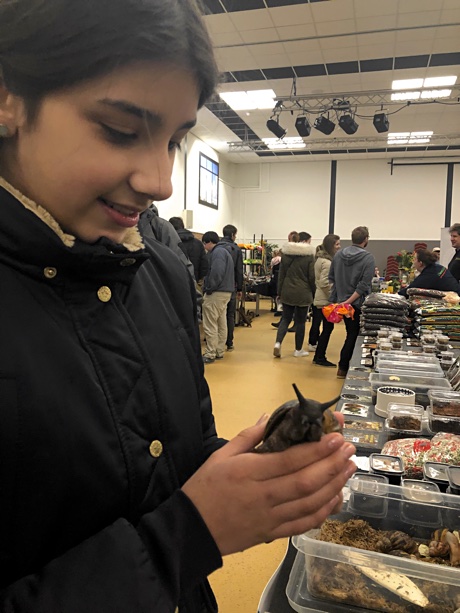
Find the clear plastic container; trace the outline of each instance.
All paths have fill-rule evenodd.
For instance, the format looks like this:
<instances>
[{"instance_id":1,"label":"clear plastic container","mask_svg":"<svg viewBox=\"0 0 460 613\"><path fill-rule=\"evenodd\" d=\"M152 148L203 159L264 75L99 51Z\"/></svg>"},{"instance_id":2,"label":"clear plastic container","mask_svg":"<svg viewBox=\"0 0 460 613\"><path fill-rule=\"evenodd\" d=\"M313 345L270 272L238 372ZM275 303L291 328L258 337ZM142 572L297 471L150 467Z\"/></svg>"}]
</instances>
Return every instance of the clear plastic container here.
<instances>
[{"instance_id":1,"label":"clear plastic container","mask_svg":"<svg viewBox=\"0 0 460 613\"><path fill-rule=\"evenodd\" d=\"M415 392L415 404L425 406L429 403L428 394L428 389L436 389L445 391L453 389L450 383L446 378L434 377L428 375L410 376L400 374L378 373L372 373L369 378L371 384L373 401L375 405L377 397L377 388L384 386L399 386L408 388Z\"/></svg>"},{"instance_id":2,"label":"clear plastic container","mask_svg":"<svg viewBox=\"0 0 460 613\"><path fill-rule=\"evenodd\" d=\"M433 389L428 391L428 396L430 403L432 414L442 416L460 417L460 392L452 391L442 391Z\"/></svg>"},{"instance_id":3,"label":"clear plastic container","mask_svg":"<svg viewBox=\"0 0 460 613\"><path fill-rule=\"evenodd\" d=\"M380 350L381 351L386 351L388 352L392 350L392 343L389 341L383 340L378 343L378 347Z\"/></svg>"},{"instance_id":4,"label":"clear plastic container","mask_svg":"<svg viewBox=\"0 0 460 613\"><path fill-rule=\"evenodd\" d=\"M423 352L427 354L436 354L438 350L436 346L436 344L422 344Z\"/></svg>"},{"instance_id":5,"label":"clear plastic container","mask_svg":"<svg viewBox=\"0 0 460 613\"><path fill-rule=\"evenodd\" d=\"M430 563L408 557L401 557L318 540L319 528L291 539L298 551L286 590L286 594L292 607L300 613L315 611L330 613L377 611L381 613L393 612L424 611L430 602L444 613L455 613L460 597L460 572L458 568ZM376 530L401 530L418 543L429 541L434 529L432 523L418 524L408 517L423 517L433 506L417 498L421 495L437 496L436 510L441 519L439 527L452 525L449 517L460 514L460 497L436 492L425 493L377 482L359 486L364 487L371 513L366 514L366 500L356 513L352 504L353 487L350 479L343 493L348 502L344 504L343 512L333 518L343 522L350 518L365 519ZM377 516L373 513L376 499L385 500L388 511ZM405 505L404 515L397 512L401 504ZM402 590L403 585L412 589Z\"/></svg>"},{"instance_id":6,"label":"clear plastic container","mask_svg":"<svg viewBox=\"0 0 460 613\"><path fill-rule=\"evenodd\" d=\"M460 417L446 416L440 416L436 414L433 414L433 410L431 404L427 408L429 426L432 432L443 432L456 434L460 434Z\"/></svg>"},{"instance_id":7,"label":"clear plastic container","mask_svg":"<svg viewBox=\"0 0 460 613\"><path fill-rule=\"evenodd\" d=\"M452 493L456 495L460 495L460 466L451 466L453 465L447 467L447 474L449 482L449 486Z\"/></svg>"},{"instance_id":8,"label":"clear plastic container","mask_svg":"<svg viewBox=\"0 0 460 613\"><path fill-rule=\"evenodd\" d=\"M424 479L436 483L438 486L446 488L449 483L447 472L448 464L439 462L425 462L423 466L423 471Z\"/></svg>"},{"instance_id":9,"label":"clear plastic container","mask_svg":"<svg viewBox=\"0 0 460 613\"><path fill-rule=\"evenodd\" d=\"M445 375L440 366L439 361L436 357L436 362L431 363L412 361L386 360L382 358L379 358L376 364L376 368L379 372L402 371L408 374L413 372L413 376L428 374L444 377Z\"/></svg>"},{"instance_id":10,"label":"clear plastic container","mask_svg":"<svg viewBox=\"0 0 460 613\"><path fill-rule=\"evenodd\" d=\"M436 344L441 346L447 348L447 347L449 343L449 337L446 335L441 334L436 336Z\"/></svg>"},{"instance_id":11,"label":"clear plastic container","mask_svg":"<svg viewBox=\"0 0 460 613\"><path fill-rule=\"evenodd\" d=\"M422 434L423 425L422 420L424 412L424 407L420 405L411 406L402 404L392 403L387 408L388 417L385 423L389 441L401 438L415 437Z\"/></svg>"}]
</instances>

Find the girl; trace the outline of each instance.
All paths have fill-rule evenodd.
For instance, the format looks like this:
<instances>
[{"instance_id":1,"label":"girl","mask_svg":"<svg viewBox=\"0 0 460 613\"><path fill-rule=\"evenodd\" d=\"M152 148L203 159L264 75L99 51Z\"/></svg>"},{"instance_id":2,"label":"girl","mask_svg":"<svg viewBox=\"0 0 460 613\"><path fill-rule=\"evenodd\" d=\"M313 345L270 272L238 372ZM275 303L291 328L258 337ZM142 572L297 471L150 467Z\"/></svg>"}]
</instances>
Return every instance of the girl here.
<instances>
[{"instance_id":1,"label":"girl","mask_svg":"<svg viewBox=\"0 0 460 613\"><path fill-rule=\"evenodd\" d=\"M0 0L0 339L0 479L2 498L0 509L0 610L22 613L132 613L163 612L200 613L218 610L205 577L221 565L223 555L316 526L341 503L340 490L355 468L349 458L354 449L338 434L273 455L248 453L261 440L265 419L227 443L217 436L201 360L192 281L185 267L165 245L140 236L136 225L152 201L170 197L173 156L217 82L210 41L193 0Z\"/></svg>"}]
</instances>

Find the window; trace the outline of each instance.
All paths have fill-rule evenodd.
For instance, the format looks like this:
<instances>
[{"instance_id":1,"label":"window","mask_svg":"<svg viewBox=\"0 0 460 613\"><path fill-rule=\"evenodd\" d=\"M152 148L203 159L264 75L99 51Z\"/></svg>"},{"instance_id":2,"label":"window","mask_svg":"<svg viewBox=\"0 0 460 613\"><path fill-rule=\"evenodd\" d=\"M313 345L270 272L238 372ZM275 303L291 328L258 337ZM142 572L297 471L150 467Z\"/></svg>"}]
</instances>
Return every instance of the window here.
<instances>
[{"instance_id":1,"label":"window","mask_svg":"<svg viewBox=\"0 0 460 613\"><path fill-rule=\"evenodd\" d=\"M218 209L218 198L219 176L219 164L200 152L199 164L200 162L199 175L199 201L200 203L213 208Z\"/></svg>"}]
</instances>

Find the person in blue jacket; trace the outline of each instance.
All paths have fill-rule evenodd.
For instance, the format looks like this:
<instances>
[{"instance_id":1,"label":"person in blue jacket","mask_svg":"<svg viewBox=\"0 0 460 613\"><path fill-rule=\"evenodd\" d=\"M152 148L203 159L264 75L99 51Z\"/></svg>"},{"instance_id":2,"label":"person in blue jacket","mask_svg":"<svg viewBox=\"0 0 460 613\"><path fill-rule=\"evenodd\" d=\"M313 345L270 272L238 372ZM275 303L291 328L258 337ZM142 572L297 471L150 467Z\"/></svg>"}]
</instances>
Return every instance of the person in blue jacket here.
<instances>
[{"instance_id":1,"label":"person in blue jacket","mask_svg":"<svg viewBox=\"0 0 460 613\"><path fill-rule=\"evenodd\" d=\"M206 577L222 565L222 556L315 527L341 505L341 488L356 468L349 458L355 450L339 433L327 435L318 443L301 444L280 453L251 454L262 438L267 417L228 441L218 437L203 366L192 277L170 248L139 230L139 219L153 201L167 200L172 194L171 176L175 154L219 80L211 43L195 0L3 0L0 4L0 575L0 612L26 613L214 613L218 608Z\"/></svg>"},{"instance_id":2,"label":"person in blue jacket","mask_svg":"<svg viewBox=\"0 0 460 613\"><path fill-rule=\"evenodd\" d=\"M414 266L416 270L420 273L407 287L401 289L398 293L404 296L407 296L407 290L411 288L416 288L433 289L443 291L452 291L460 294L460 284L448 269L438 263L438 259L436 254L426 249L419 249L415 251Z\"/></svg>"}]
</instances>

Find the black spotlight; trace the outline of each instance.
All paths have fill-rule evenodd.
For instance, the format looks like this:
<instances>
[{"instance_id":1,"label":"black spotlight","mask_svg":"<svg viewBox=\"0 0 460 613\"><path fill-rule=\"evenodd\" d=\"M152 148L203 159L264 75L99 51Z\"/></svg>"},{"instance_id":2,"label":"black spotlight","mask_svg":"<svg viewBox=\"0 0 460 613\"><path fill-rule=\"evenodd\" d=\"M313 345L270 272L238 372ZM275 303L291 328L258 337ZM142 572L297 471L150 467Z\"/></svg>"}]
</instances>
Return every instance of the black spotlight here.
<instances>
[{"instance_id":1,"label":"black spotlight","mask_svg":"<svg viewBox=\"0 0 460 613\"><path fill-rule=\"evenodd\" d=\"M376 113L374 116L373 120L373 124L376 129L378 133L388 132L389 128L389 123L388 116L384 113Z\"/></svg>"},{"instance_id":2,"label":"black spotlight","mask_svg":"<svg viewBox=\"0 0 460 613\"><path fill-rule=\"evenodd\" d=\"M358 129L358 125L354 119L351 114L343 114L339 119L339 125L346 133L350 135L355 133Z\"/></svg>"},{"instance_id":3,"label":"black spotlight","mask_svg":"<svg viewBox=\"0 0 460 613\"><path fill-rule=\"evenodd\" d=\"M307 137L310 135L311 131L311 126L306 116L300 116L296 118L295 127L300 137Z\"/></svg>"},{"instance_id":4,"label":"black spotlight","mask_svg":"<svg viewBox=\"0 0 460 613\"><path fill-rule=\"evenodd\" d=\"M331 134L335 128L335 124L325 116L319 116L314 123L314 128L326 135Z\"/></svg>"},{"instance_id":5,"label":"black spotlight","mask_svg":"<svg viewBox=\"0 0 460 613\"><path fill-rule=\"evenodd\" d=\"M286 135L287 131L286 129L282 128L279 124L279 122L274 120L275 119L269 119L266 124L267 128L271 132L280 139L284 137Z\"/></svg>"}]
</instances>

